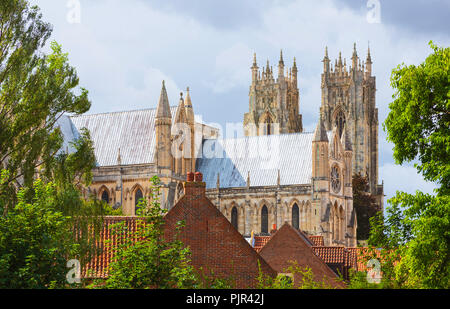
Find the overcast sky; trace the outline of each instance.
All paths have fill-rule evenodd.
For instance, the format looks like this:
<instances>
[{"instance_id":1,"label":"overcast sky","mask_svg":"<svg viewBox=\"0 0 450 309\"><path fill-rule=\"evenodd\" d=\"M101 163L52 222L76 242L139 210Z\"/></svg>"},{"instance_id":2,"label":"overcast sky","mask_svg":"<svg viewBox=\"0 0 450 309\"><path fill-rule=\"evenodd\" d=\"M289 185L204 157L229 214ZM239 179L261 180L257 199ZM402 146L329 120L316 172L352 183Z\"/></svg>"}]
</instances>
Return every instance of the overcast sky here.
<instances>
[{"instance_id":1,"label":"overcast sky","mask_svg":"<svg viewBox=\"0 0 450 309\"><path fill-rule=\"evenodd\" d=\"M77 69L82 86L89 90L92 107L89 113L108 112L156 107L162 80L165 80L171 105L177 105L180 92L189 86L195 112L207 123L217 123L224 127L226 122L242 122L244 113L248 111L248 93L251 77L250 68L254 51L260 67L269 60L275 71L282 48L286 67L290 67L295 56L299 70L300 111L303 115L303 124L306 131L313 131L317 122L321 102L320 77L325 46L328 46L330 59L337 58L340 50L349 63L355 41L359 57L365 59L369 43L377 85L376 103L379 110L380 128L379 132L380 182L384 181L386 198L392 197L397 189L412 193L419 190L431 193L434 185L425 182L412 165L396 166L392 158L392 145L386 142L382 124L388 113L388 105L393 99L389 81L390 73L399 63L420 64L431 51L427 43L431 40L442 46L449 46L450 12L450 1L428 0L403 1L383 0L337 0L309 1L229 0L225 1L197 0L31 0L42 9L44 19L54 25L52 39L57 41L69 55L70 63Z\"/></svg>"}]
</instances>

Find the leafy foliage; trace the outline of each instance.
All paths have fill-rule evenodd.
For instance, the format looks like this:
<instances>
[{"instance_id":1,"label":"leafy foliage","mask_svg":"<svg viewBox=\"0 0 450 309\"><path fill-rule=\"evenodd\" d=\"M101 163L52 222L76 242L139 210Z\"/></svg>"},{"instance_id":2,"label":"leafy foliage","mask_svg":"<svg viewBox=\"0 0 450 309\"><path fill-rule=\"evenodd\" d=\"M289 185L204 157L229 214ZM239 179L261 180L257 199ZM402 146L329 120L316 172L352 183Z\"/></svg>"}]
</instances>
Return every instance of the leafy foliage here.
<instances>
[{"instance_id":1,"label":"leafy foliage","mask_svg":"<svg viewBox=\"0 0 450 309\"><path fill-rule=\"evenodd\" d=\"M290 266L283 270L283 274L279 274L276 278L263 274L258 260L259 272L257 279L257 289L292 289L296 288L301 289L332 289L333 287L326 282L325 278L319 281L315 278L311 268L307 267L302 268L294 261L290 261ZM301 278L301 282L294 282L294 278Z\"/></svg>"},{"instance_id":2,"label":"leafy foliage","mask_svg":"<svg viewBox=\"0 0 450 309\"><path fill-rule=\"evenodd\" d=\"M75 69L68 64L68 57L56 42L51 43L52 54L48 55L43 54L41 50L50 36L52 29L48 23L43 22L41 14L36 6L31 7L26 0L5 0L0 3L0 159L0 168L8 170L8 178L4 180L2 198L8 200L4 207L4 211L15 202L15 189L22 186L31 187L37 167L47 169L51 164L62 144L62 139L60 130L56 128L57 121L66 113L80 114L86 112L90 107L87 90L78 87L79 80Z\"/></svg>"},{"instance_id":3,"label":"leafy foliage","mask_svg":"<svg viewBox=\"0 0 450 309\"><path fill-rule=\"evenodd\" d=\"M361 176L361 174L355 174L352 179L353 197L353 205L355 209L358 223L357 228L357 240L364 240L368 239L369 235L370 229L369 219L375 215L379 210L376 201L375 197L372 196L369 191L369 185L368 181L366 177Z\"/></svg>"},{"instance_id":4,"label":"leafy foliage","mask_svg":"<svg viewBox=\"0 0 450 309\"><path fill-rule=\"evenodd\" d=\"M386 209L386 219L380 214L372 219L372 232L368 242L372 245L386 248L382 264L383 274L390 282L390 287L425 288L450 288L450 255L449 251L450 237L450 108L448 100L450 93L450 48L440 48L429 42L433 51L420 66L399 66L392 72L391 85L395 89L394 100L389 106L390 112L384 124L384 128L387 133L389 141L394 143L394 158L397 164L417 160L416 168L427 180L437 183L436 196L416 191L415 195L399 192L387 202L391 205Z\"/></svg>"},{"instance_id":5,"label":"leafy foliage","mask_svg":"<svg viewBox=\"0 0 450 309\"><path fill-rule=\"evenodd\" d=\"M66 265L68 258L79 254L79 246L72 241L73 237L71 220L59 211L58 201L56 197L55 186L51 184L44 184L41 180L37 180L34 184L32 189L22 188L17 195L17 204L4 216L0 216L0 288L38 288L61 287L65 285L67 269ZM33 200L29 202L27 196L28 191L33 191Z\"/></svg>"},{"instance_id":6,"label":"leafy foliage","mask_svg":"<svg viewBox=\"0 0 450 309\"><path fill-rule=\"evenodd\" d=\"M193 268L189 263L189 249L184 247L183 243L177 239L169 240L164 239L164 217L165 210L160 207L159 199L160 191L160 179L156 175L152 179L153 187L151 191L150 202L145 199L140 199L138 207L138 215L143 218L136 221L136 232L128 231L123 221L112 226L113 232L119 237L126 234L121 243L110 249L115 252L113 261L108 270L109 275L105 283L104 288L187 288L195 286L196 276ZM181 230L183 224L179 221L177 231Z\"/></svg>"}]
</instances>

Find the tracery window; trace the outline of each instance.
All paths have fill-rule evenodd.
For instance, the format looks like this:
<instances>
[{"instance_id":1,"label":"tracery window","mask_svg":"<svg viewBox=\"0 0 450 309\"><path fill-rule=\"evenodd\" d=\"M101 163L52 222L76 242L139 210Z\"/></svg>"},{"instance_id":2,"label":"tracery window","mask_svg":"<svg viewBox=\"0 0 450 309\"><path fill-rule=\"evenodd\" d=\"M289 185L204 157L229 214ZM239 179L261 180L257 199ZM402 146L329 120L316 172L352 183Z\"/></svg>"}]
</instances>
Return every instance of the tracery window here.
<instances>
[{"instance_id":1,"label":"tracery window","mask_svg":"<svg viewBox=\"0 0 450 309\"><path fill-rule=\"evenodd\" d=\"M109 203L109 195L107 190L105 189L102 194L101 199L103 201L107 203Z\"/></svg>"},{"instance_id":2,"label":"tracery window","mask_svg":"<svg viewBox=\"0 0 450 309\"><path fill-rule=\"evenodd\" d=\"M346 119L344 114L342 111L338 111L340 112L336 115L335 122L335 124L338 129L339 135L339 137L342 137L343 129L344 131L344 126L346 122Z\"/></svg>"},{"instance_id":3,"label":"tracery window","mask_svg":"<svg viewBox=\"0 0 450 309\"><path fill-rule=\"evenodd\" d=\"M339 167L336 165L335 164L332 168L331 173L331 185L334 192L337 193L340 191L341 185L340 174Z\"/></svg>"}]
</instances>

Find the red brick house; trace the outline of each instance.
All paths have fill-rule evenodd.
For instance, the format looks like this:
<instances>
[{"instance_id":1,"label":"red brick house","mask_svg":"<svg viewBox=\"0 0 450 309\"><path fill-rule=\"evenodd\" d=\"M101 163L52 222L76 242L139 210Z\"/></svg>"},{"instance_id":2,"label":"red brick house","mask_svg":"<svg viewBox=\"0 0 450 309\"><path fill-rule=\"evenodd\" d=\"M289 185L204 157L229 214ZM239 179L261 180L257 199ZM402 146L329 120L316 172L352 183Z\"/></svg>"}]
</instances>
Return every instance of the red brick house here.
<instances>
[{"instance_id":1,"label":"red brick house","mask_svg":"<svg viewBox=\"0 0 450 309\"><path fill-rule=\"evenodd\" d=\"M310 267L314 275L314 281L320 282L324 281L326 284L336 288L341 288L345 285L338 281L337 275L329 268L325 262L314 253L313 246L314 245L308 237L300 231L295 229L290 225L286 223L272 235L270 239L258 253L269 263L269 265L279 273L290 273L286 270L294 262L301 268ZM303 277L299 274L294 274L294 286L299 286Z\"/></svg>"},{"instance_id":2,"label":"red brick house","mask_svg":"<svg viewBox=\"0 0 450 309\"><path fill-rule=\"evenodd\" d=\"M259 273L258 263L264 274L274 277L278 274L249 244L227 219L205 195L206 184L201 181L201 174L196 173L196 181L189 181L185 183L185 194L165 216L165 234L167 238L173 235L177 222L182 220L185 224L179 239L186 245L190 247L192 264L196 269L202 269L207 273L212 272L218 277L226 278L231 277L235 282L237 288L251 288L256 286L256 279Z\"/></svg>"}]
</instances>

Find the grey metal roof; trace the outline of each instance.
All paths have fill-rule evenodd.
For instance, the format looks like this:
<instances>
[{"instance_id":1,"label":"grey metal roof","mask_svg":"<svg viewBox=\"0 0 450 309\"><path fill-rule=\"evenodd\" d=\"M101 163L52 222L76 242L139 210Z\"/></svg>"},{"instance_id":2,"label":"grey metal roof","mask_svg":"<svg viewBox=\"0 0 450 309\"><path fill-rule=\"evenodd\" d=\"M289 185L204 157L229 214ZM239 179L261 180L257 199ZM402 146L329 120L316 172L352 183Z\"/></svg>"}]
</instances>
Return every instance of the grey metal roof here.
<instances>
[{"instance_id":1,"label":"grey metal roof","mask_svg":"<svg viewBox=\"0 0 450 309\"><path fill-rule=\"evenodd\" d=\"M117 165L118 152L120 147L121 161L121 165L127 165L153 163L155 144L155 123L156 109L143 109L139 110L76 116L69 117L73 124L79 132L85 126L89 131L94 144L96 160L98 166L112 166ZM173 120L176 111L176 107L170 107Z\"/></svg>"},{"instance_id":2,"label":"grey metal roof","mask_svg":"<svg viewBox=\"0 0 450 309\"><path fill-rule=\"evenodd\" d=\"M280 185L307 184L311 183L312 169L312 143L315 133L294 133L290 134L245 137L232 139L208 140L203 141L203 149L202 158L197 159L197 170L203 174L203 179L206 183L207 188L215 188L217 183L217 174L220 174L220 188L246 187L248 172L250 176L250 186L268 186L277 185L278 169L280 173ZM328 137L331 138L331 132L328 132Z\"/></svg>"}]
</instances>

